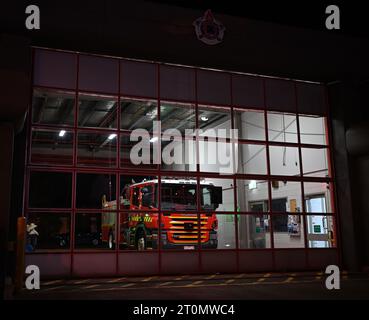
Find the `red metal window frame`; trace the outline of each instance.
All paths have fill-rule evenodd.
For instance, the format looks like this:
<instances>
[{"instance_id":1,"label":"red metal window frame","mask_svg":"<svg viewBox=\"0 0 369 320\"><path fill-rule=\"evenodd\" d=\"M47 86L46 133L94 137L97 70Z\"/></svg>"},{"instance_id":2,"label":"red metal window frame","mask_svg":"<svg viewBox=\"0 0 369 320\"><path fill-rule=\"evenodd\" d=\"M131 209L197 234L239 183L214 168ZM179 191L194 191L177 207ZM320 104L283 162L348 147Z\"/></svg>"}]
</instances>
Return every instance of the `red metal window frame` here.
<instances>
[{"instance_id":1,"label":"red metal window frame","mask_svg":"<svg viewBox=\"0 0 369 320\"><path fill-rule=\"evenodd\" d=\"M118 60L118 94L83 91L79 92L79 59L80 53L74 53L77 58L74 111L74 126L64 126L32 123L32 110L33 88L72 92L73 89L45 87L32 85L30 92L26 168L24 190L24 215L33 212L70 212L70 250L49 250L53 253L68 252L71 256L70 274L73 275L73 256L77 253L103 253L107 250L81 250L75 249L74 240L76 214L84 212L98 213L104 211L97 209L90 209L76 208L76 182L78 173L108 173L116 176L116 194L117 204L120 197L120 177L125 174L121 165L121 134L127 132L121 128L121 98L134 99L157 100L158 121L160 118L160 69L161 63L156 62L157 78L156 82L157 97L155 98L126 95L121 95L121 62L124 58L111 58ZM194 70L195 78L195 101L175 100L163 98L163 101L177 103L189 103L194 106L196 115L196 128L199 128L198 110L205 105L230 108L231 114L231 124L234 129L234 109L255 111L264 113L265 135L265 140L241 140L239 142L266 146L267 173L263 175L243 174L235 174L225 177L216 173L200 171L199 156L199 143L196 143L197 157L196 172L181 172L161 170L161 165L158 165L157 169L151 170L137 168L131 175L149 175L158 176L159 185L163 176L194 176L197 180L198 212L200 212L200 178L232 179L235 209L237 208L237 179L254 180L268 180L268 212L219 212L223 214L233 215L235 223L235 249L203 249L200 245L200 230L198 234L198 272L202 271L202 252L207 251L232 251L236 252L237 262L236 270L239 270L239 251L251 251L256 250L271 251L273 260L273 269L275 269L275 251L273 231L273 216L281 213L272 211L272 197L271 180L285 180L299 182L301 186L302 208L301 216L304 222L304 247L307 269L308 267L308 250L318 250L309 247L307 236L307 216L320 214L307 214L305 205L304 182L329 182L333 190L330 191L332 211L326 214L333 216L336 245L333 249L340 255L339 244L340 240L338 215L335 201L334 176L334 170L332 161L331 136L329 109L327 96L325 92L326 114L321 114L325 119L327 145L301 144L296 80L284 80L294 82L295 104L295 110L287 112L296 116L298 143L289 143L268 141L268 111L286 113L286 111L273 109L269 111L266 101L265 77L259 76L263 83L263 95L264 105L262 109L249 106L233 105L233 72L221 72L228 75L231 95L230 105L198 103L197 82L197 68L185 66ZM53 209L47 208L31 208L28 206L30 174L34 171L65 172L72 173L72 208ZM42 165L31 162L31 134L33 128L48 129L62 129L69 130L74 133L73 144L73 162L71 166L61 165ZM77 162L78 144L78 136L79 132L104 133L113 133L117 134L116 145L116 166L112 168L93 166L95 167L80 167ZM98 95L106 95L117 97L118 106L117 111L117 129L101 128L78 127L78 103L80 94L90 94ZM255 215L264 214L270 216L270 248L256 249L239 249L238 218L239 214L246 215ZM298 148L300 176L283 176L271 175L271 170L269 146L288 146ZM328 166L330 177L303 177L302 148L309 148L314 149L323 148L327 150ZM119 224L121 214L129 212L121 209L118 204L116 211L116 232L118 245L115 246L116 262L116 273L119 274L119 255L127 252L131 253L131 250L120 250L119 246L120 240ZM161 227L158 232L158 247L155 251L158 255L158 269L161 274L161 253L168 251L161 248ZM35 50L64 51L45 48L32 48L32 61L34 66ZM159 208L161 201L161 188L159 188ZM159 227L161 217L162 210L159 209ZM172 252L184 252L181 250L168 250ZM284 250L296 250L296 248L285 248ZM44 251L35 254L41 254L48 251ZM197 220L200 221L200 213Z\"/></svg>"}]
</instances>

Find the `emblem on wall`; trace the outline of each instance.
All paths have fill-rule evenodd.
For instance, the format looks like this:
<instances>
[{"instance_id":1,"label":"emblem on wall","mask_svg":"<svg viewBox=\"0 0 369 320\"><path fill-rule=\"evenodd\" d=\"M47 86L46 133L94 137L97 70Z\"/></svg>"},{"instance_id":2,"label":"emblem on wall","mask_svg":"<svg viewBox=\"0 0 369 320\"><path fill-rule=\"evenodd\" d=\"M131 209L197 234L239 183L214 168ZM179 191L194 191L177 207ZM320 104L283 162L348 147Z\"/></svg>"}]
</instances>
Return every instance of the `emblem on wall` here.
<instances>
[{"instance_id":1,"label":"emblem on wall","mask_svg":"<svg viewBox=\"0 0 369 320\"><path fill-rule=\"evenodd\" d=\"M193 23L197 37L201 41L209 45L215 45L223 41L224 34L225 28L222 23L221 23L215 19L210 9L205 12L203 16L195 20Z\"/></svg>"}]
</instances>

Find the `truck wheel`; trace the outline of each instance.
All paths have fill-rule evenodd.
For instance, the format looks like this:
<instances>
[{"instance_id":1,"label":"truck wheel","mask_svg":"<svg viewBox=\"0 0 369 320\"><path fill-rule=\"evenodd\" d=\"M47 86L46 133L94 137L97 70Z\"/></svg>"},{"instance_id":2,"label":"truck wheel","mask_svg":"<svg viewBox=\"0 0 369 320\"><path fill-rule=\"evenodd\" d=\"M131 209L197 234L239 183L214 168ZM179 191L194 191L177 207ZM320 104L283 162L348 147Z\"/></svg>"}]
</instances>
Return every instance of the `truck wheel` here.
<instances>
[{"instance_id":1,"label":"truck wheel","mask_svg":"<svg viewBox=\"0 0 369 320\"><path fill-rule=\"evenodd\" d=\"M114 249L114 240L113 233L110 233L109 236L108 241L108 245L109 249Z\"/></svg>"},{"instance_id":2,"label":"truck wheel","mask_svg":"<svg viewBox=\"0 0 369 320\"><path fill-rule=\"evenodd\" d=\"M142 251L146 249L146 242L145 237L143 232L140 232L137 238L137 249L138 251Z\"/></svg>"}]
</instances>

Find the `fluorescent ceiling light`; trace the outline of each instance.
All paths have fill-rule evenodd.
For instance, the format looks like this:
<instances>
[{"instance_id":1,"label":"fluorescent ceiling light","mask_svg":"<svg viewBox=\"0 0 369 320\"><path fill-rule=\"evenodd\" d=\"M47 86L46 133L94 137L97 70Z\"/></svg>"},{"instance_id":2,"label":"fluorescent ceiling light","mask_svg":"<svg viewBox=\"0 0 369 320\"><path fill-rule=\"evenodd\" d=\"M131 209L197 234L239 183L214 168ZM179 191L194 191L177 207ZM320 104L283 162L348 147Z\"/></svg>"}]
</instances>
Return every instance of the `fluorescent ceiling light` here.
<instances>
[{"instance_id":1,"label":"fluorescent ceiling light","mask_svg":"<svg viewBox=\"0 0 369 320\"><path fill-rule=\"evenodd\" d=\"M66 132L65 130L61 130L59 133L59 137L64 137L64 136Z\"/></svg>"},{"instance_id":2,"label":"fluorescent ceiling light","mask_svg":"<svg viewBox=\"0 0 369 320\"><path fill-rule=\"evenodd\" d=\"M202 116L200 117L201 121L205 122L209 120L209 118L205 116Z\"/></svg>"},{"instance_id":3,"label":"fluorescent ceiling light","mask_svg":"<svg viewBox=\"0 0 369 320\"><path fill-rule=\"evenodd\" d=\"M257 184L256 180L251 180L249 184L249 190L257 189Z\"/></svg>"},{"instance_id":4,"label":"fluorescent ceiling light","mask_svg":"<svg viewBox=\"0 0 369 320\"><path fill-rule=\"evenodd\" d=\"M108 140L112 140L118 135L116 134L110 134L108 138Z\"/></svg>"}]
</instances>

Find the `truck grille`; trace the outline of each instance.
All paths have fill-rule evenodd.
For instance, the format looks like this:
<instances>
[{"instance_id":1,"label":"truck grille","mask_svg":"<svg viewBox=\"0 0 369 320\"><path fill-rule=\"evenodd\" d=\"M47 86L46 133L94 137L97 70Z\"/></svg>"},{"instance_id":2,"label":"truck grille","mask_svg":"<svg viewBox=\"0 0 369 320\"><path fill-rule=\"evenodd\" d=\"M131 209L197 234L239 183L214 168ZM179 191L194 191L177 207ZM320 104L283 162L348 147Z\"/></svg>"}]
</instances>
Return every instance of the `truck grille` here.
<instances>
[{"instance_id":1,"label":"truck grille","mask_svg":"<svg viewBox=\"0 0 369 320\"><path fill-rule=\"evenodd\" d=\"M170 226L168 232L172 239L174 243L185 244L198 244L198 225L199 221L196 215L192 215L180 216L172 215L170 218ZM204 215L201 215L200 220L201 226L200 230L201 234L201 242L206 242L208 237L208 232L209 232L206 228L208 217Z\"/></svg>"}]
</instances>

